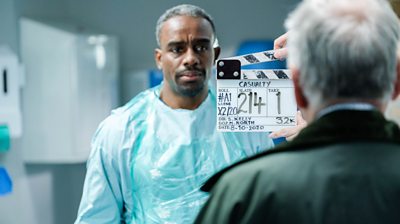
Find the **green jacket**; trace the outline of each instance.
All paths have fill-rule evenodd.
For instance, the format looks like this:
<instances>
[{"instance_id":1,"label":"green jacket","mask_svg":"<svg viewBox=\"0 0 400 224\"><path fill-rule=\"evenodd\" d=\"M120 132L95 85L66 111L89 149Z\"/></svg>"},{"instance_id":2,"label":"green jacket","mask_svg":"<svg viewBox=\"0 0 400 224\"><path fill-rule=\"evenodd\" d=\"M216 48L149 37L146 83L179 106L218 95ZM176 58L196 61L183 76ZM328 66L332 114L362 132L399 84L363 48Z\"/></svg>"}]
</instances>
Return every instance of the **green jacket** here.
<instances>
[{"instance_id":1,"label":"green jacket","mask_svg":"<svg viewBox=\"0 0 400 224\"><path fill-rule=\"evenodd\" d=\"M210 192L210 198L199 214L196 223L249 223L253 224L258 223L308 223L400 223L400 130L396 124L388 121L377 111L346 111L331 112L317 120L301 131L293 141L279 146L274 150L267 151L237 163L223 170L215 175L203 186L202 190Z\"/></svg>"}]
</instances>

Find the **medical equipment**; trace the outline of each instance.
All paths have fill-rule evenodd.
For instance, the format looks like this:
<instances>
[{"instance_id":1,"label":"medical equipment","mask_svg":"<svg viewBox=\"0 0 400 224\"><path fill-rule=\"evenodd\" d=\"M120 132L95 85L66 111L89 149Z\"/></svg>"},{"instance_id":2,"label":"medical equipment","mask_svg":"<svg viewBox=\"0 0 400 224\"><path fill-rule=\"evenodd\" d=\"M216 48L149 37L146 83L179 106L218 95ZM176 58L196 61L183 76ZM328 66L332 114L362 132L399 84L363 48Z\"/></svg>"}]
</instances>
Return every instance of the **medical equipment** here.
<instances>
[{"instance_id":1,"label":"medical equipment","mask_svg":"<svg viewBox=\"0 0 400 224\"><path fill-rule=\"evenodd\" d=\"M7 46L0 46L0 130L1 128L0 135L1 142L0 145L0 151L5 145L9 145L10 138L16 138L21 137L22 133L22 123L20 107L20 97L21 77L20 68L17 57Z\"/></svg>"}]
</instances>

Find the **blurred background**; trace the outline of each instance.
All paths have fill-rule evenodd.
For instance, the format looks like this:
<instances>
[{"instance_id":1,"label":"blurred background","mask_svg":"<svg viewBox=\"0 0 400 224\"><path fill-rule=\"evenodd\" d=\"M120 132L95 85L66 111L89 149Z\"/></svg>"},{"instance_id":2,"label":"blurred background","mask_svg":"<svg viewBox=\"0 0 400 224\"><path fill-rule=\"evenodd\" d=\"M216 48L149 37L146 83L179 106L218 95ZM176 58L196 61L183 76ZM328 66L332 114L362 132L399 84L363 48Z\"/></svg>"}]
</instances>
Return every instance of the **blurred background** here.
<instances>
[{"instance_id":1,"label":"blurred background","mask_svg":"<svg viewBox=\"0 0 400 224\"><path fill-rule=\"evenodd\" d=\"M37 224L62 224L73 223L79 205L86 168L86 160L90 151L90 139L100 122L115 108L124 104L139 92L160 82L162 75L156 68L153 54L156 47L155 27L158 17L167 9L175 5L185 3L198 5L212 15L215 21L219 43L222 48L221 58L270 49L274 39L285 32L283 24L289 12L298 4L299 0L283 0L277 1L267 0L227 1L199 0L195 1L109 0L0 0L0 180L0 224L24 223ZM398 116L400 105L393 106L394 116ZM275 66L284 67L284 63Z\"/></svg>"},{"instance_id":2,"label":"blurred background","mask_svg":"<svg viewBox=\"0 0 400 224\"><path fill-rule=\"evenodd\" d=\"M0 152L0 224L24 223L37 224L62 224L73 223L79 205L86 168L86 160L90 150L90 139L100 121L108 115L111 109L122 105L142 90L157 84L162 77L154 62L154 50L157 46L155 36L155 27L158 17L167 9L175 5L185 3L198 5L210 13L215 20L219 42L222 49L222 57L264 50L272 48L272 41L284 32L283 22L289 12L299 2L295 0L280 0L216 1L210 0L194 1L112 0L0 0L0 7L0 87L4 89L0 96L0 134L3 141Z\"/></svg>"}]
</instances>

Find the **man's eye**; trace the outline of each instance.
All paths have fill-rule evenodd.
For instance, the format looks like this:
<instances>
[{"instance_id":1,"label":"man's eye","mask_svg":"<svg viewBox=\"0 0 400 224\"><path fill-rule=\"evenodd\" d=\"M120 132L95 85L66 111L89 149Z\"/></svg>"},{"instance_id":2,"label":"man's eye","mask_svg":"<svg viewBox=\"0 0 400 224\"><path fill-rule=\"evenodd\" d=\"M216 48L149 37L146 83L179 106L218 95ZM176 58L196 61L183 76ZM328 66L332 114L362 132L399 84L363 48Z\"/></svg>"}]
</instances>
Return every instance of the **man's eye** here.
<instances>
[{"instance_id":1,"label":"man's eye","mask_svg":"<svg viewBox=\"0 0 400 224\"><path fill-rule=\"evenodd\" d=\"M174 47L170 49L170 51L176 54L181 53L183 52L183 48L181 47Z\"/></svg>"},{"instance_id":2,"label":"man's eye","mask_svg":"<svg viewBox=\"0 0 400 224\"><path fill-rule=\"evenodd\" d=\"M199 46L195 46L195 51L198 52L203 52L208 50L208 47L203 45L197 45Z\"/></svg>"}]
</instances>

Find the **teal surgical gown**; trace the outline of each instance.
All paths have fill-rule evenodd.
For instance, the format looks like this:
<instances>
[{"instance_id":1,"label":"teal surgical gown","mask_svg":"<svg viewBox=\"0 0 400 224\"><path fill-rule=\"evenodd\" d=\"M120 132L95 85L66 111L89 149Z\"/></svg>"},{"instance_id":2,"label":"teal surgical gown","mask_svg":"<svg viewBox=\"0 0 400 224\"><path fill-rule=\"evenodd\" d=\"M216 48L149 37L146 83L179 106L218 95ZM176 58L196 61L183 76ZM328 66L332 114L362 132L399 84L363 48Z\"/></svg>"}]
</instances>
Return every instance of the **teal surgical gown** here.
<instances>
[{"instance_id":1,"label":"teal surgical gown","mask_svg":"<svg viewBox=\"0 0 400 224\"><path fill-rule=\"evenodd\" d=\"M184 223L192 223L208 195L199 191L200 186L213 174L236 161L273 146L272 140L267 137L267 133L224 133L216 131L216 99L214 91L210 90L206 99L196 110L172 109L162 102L159 98L160 86L142 92L124 106L113 111L111 115L102 122L93 138L91 154L87 163L87 171L82 198L76 223L163 223L167 224Z\"/></svg>"}]
</instances>

